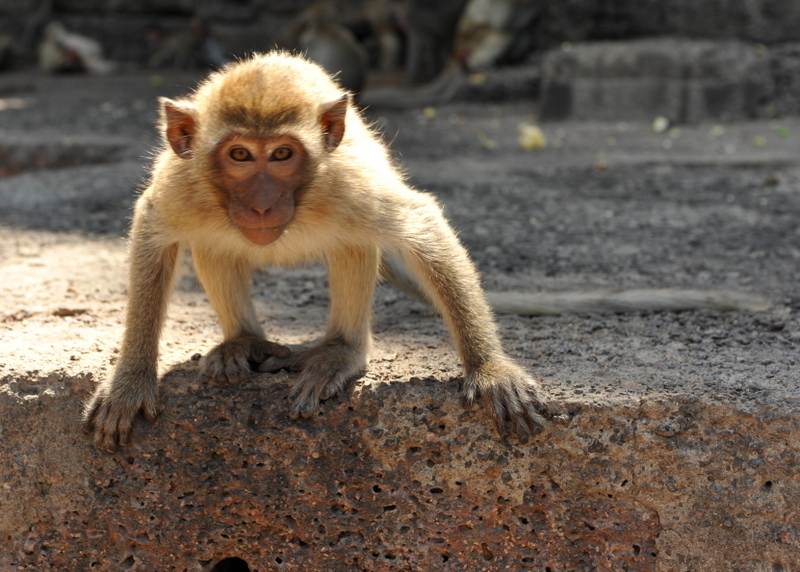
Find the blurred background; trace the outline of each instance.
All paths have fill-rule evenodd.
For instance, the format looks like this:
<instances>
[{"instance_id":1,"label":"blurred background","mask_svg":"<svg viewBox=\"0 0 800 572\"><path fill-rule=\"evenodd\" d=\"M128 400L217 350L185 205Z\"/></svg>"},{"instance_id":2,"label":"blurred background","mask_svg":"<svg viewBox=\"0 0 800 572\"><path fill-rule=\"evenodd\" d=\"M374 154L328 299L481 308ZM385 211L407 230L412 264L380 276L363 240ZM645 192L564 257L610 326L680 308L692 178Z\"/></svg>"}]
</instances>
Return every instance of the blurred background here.
<instances>
[{"instance_id":1,"label":"blurred background","mask_svg":"<svg viewBox=\"0 0 800 572\"><path fill-rule=\"evenodd\" d=\"M709 118L771 117L800 112L796 87L800 65L800 4L791 0L573 0L550 2L538 0L295 0L0 0L0 70L39 69L48 73L110 74L142 70L200 70L213 68L251 52L278 47L303 51L329 69L366 104L387 107L415 107L460 100L538 99L542 119L587 118L664 117L671 122L697 121Z\"/></svg>"},{"instance_id":2,"label":"blurred background","mask_svg":"<svg viewBox=\"0 0 800 572\"><path fill-rule=\"evenodd\" d=\"M150 152L158 142L156 97L186 94L210 70L250 53L278 47L305 53L339 77L406 167L412 183L437 195L485 274L486 284L500 288L574 288L586 286L719 286L785 293L796 283L798 251L800 116L800 2L791 0L347 0L0 0L0 225L18 242L20 229L118 236L126 234L131 204L146 178Z\"/></svg>"}]
</instances>

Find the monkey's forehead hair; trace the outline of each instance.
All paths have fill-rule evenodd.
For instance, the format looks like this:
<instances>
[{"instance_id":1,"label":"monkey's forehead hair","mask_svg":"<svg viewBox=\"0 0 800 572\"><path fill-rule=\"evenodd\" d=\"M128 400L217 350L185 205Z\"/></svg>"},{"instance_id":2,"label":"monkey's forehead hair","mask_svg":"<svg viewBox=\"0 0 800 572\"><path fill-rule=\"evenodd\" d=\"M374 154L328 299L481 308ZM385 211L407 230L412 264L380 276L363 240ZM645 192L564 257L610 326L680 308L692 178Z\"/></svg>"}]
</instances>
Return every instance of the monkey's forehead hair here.
<instances>
[{"instance_id":1,"label":"monkey's forehead hair","mask_svg":"<svg viewBox=\"0 0 800 572\"><path fill-rule=\"evenodd\" d=\"M214 73L199 87L194 96L195 104L202 117L212 117L224 123L264 130L275 129L286 123L316 122L320 105L339 99L345 93L320 66L302 57L284 52L275 51L263 54L256 54L247 59L233 63Z\"/></svg>"}]
</instances>

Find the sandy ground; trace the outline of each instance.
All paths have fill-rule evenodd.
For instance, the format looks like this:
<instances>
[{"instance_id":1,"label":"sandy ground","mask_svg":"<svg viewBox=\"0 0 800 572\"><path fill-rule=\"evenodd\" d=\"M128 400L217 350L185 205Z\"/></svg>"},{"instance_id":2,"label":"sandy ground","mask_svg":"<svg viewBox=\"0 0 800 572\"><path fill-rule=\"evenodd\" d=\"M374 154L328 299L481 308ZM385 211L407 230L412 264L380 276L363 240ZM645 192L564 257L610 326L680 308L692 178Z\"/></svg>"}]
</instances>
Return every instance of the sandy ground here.
<instances>
[{"instance_id":1,"label":"sandy ground","mask_svg":"<svg viewBox=\"0 0 800 572\"><path fill-rule=\"evenodd\" d=\"M426 112L369 112L415 184L437 195L482 272L487 289L557 291L602 286L625 287L666 286L731 288L766 295L774 306L760 314L695 312L499 319L505 346L540 378L552 396L606 404L651 396L689 394L748 406L767 403L796 412L798 405L800 234L800 120L680 127L658 134L646 123L569 123L544 125L548 148L534 153L518 147L517 126L534 120L532 102L500 105L453 105ZM155 142L155 96L179 94L195 81L195 77L131 76L96 79L9 75L0 77L0 161L28 162L29 170L0 178L0 380L23 392L57 375L99 379L109 373L117 352L126 297L126 233L132 204L146 174L147 156ZM382 285L375 306L376 351L369 377L394 381L419 377L449 381L461 374L440 321L425 307ZM256 304L270 336L288 344L309 340L324 328L327 301L324 271L318 267L260 272L255 281ZM215 318L185 259L162 343L161 369L190 364L219 340Z\"/></svg>"}]
</instances>

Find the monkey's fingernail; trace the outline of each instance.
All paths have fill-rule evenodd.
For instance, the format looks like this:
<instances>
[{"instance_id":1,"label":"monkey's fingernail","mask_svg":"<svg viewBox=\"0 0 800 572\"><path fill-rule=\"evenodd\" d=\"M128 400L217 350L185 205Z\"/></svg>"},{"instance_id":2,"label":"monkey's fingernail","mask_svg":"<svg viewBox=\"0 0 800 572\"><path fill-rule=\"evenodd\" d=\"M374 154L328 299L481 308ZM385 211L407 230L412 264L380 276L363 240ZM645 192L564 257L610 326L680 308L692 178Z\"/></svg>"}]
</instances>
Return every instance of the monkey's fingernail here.
<instances>
[{"instance_id":1,"label":"monkey's fingernail","mask_svg":"<svg viewBox=\"0 0 800 572\"><path fill-rule=\"evenodd\" d=\"M518 437L527 439L527 436L531 433L531 429L528 424L524 416L520 415L515 417L515 429Z\"/></svg>"},{"instance_id":2,"label":"monkey's fingernail","mask_svg":"<svg viewBox=\"0 0 800 572\"><path fill-rule=\"evenodd\" d=\"M276 356L280 358L289 358L292 353L290 349L286 346L276 345L272 352Z\"/></svg>"},{"instance_id":3,"label":"monkey's fingernail","mask_svg":"<svg viewBox=\"0 0 800 572\"><path fill-rule=\"evenodd\" d=\"M476 405L476 393L474 388L466 389L462 394L462 403L465 408L470 409L474 409Z\"/></svg>"},{"instance_id":4,"label":"monkey's fingernail","mask_svg":"<svg viewBox=\"0 0 800 572\"><path fill-rule=\"evenodd\" d=\"M99 448L107 452L112 453L116 450L116 443L113 435L103 434L99 434L98 439L96 439Z\"/></svg>"},{"instance_id":5,"label":"monkey's fingernail","mask_svg":"<svg viewBox=\"0 0 800 572\"><path fill-rule=\"evenodd\" d=\"M270 357L259 365L258 370L261 372L274 373L282 369L281 363L277 361L274 357Z\"/></svg>"},{"instance_id":6,"label":"monkey's fingernail","mask_svg":"<svg viewBox=\"0 0 800 572\"><path fill-rule=\"evenodd\" d=\"M537 425L543 431L549 424L548 420L542 415L536 411L532 405L528 405L525 412L527 416L533 424Z\"/></svg>"}]
</instances>

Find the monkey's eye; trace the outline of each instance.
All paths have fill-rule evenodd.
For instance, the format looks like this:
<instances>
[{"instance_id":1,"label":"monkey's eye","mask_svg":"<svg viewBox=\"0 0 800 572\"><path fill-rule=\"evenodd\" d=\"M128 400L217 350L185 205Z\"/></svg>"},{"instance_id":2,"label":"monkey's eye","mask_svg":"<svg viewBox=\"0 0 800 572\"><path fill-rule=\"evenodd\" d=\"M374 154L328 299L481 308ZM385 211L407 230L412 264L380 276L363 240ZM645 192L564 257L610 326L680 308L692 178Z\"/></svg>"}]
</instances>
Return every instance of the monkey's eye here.
<instances>
[{"instance_id":1,"label":"monkey's eye","mask_svg":"<svg viewBox=\"0 0 800 572\"><path fill-rule=\"evenodd\" d=\"M242 147L233 147L229 152L229 157L235 161L240 162L248 161L253 160L252 154L246 149Z\"/></svg>"},{"instance_id":2,"label":"monkey's eye","mask_svg":"<svg viewBox=\"0 0 800 572\"><path fill-rule=\"evenodd\" d=\"M292 149L286 146L282 146L274 150L271 156L271 160L280 161L285 161L292 157L293 153Z\"/></svg>"}]
</instances>

